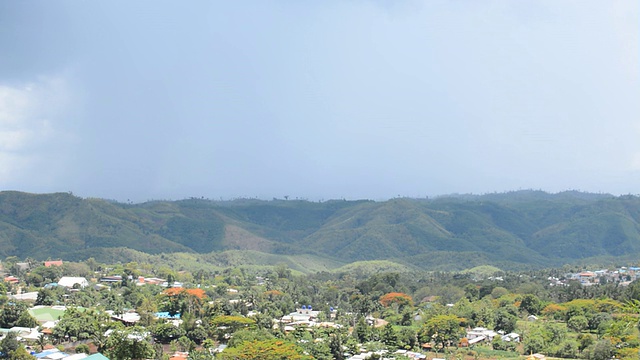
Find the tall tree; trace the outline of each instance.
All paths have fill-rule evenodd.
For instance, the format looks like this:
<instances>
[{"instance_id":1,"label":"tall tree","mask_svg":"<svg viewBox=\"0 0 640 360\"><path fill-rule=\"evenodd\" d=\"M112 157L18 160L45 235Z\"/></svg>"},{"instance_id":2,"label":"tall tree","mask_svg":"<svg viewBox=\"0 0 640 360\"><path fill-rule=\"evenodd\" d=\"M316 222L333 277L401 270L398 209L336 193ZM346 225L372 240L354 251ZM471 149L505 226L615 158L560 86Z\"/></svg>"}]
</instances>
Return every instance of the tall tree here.
<instances>
[{"instance_id":1,"label":"tall tree","mask_svg":"<svg viewBox=\"0 0 640 360\"><path fill-rule=\"evenodd\" d=\"M460 325L462 319L454 315L438 315L433 317L423 324L418 336L419 336L421 342L428 342L431 340L445 348L450 343L457 343L463 333L462 328Z\"/></svg>"},{"instance_id":2,"label":"tall tree","mask_svg":"<svg viewBox=\"0 0 640 360\"><path fill-rule=\"evenodd\" d=\"M135 327L124 330L115 330L110 336L105 344L106 354L110 359L127 360L138 360L154 358L155 354L155 350L151 344L149 339L144 336L145 330L140 327Z\"/></svg>"}]
</instances>

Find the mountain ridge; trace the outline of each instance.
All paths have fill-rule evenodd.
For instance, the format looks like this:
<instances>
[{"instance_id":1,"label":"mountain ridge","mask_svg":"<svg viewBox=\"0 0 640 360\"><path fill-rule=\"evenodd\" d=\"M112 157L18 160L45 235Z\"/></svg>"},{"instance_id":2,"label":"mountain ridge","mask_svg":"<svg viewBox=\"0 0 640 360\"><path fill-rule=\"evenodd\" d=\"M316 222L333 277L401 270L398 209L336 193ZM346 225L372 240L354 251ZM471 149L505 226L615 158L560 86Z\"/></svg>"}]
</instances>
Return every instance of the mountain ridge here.
<instances>
[{"instance_id":1,"label":"mountain ridge","mask_svg":"<svg viewBox=\"0 0 640 360\"><path fill-rule=\"evenodd\" d=\"M528 190L498 194L476 195L454 195L429 199L396 198L380 202L367 200L314 202L298 200L264 200L244 199L226 202L194 199L126 204L92 198L79 198L68 193L34 194L12 191L0 192L0 256L32 257L36 259L59 258L78 260L88 257L117 256L116 249L127 248L152 255L174 253L215 254L227 251L251 251L284 256L311 256L315 259L323 258L332 264L346 264L358 261L388 260L428 269L441 267L449 260L473 265L532 266L556 266L596 257L625 257L640 255L640 198L628 195L622 196L569 192L555 194Z\"/></svg>"}]
</instances>

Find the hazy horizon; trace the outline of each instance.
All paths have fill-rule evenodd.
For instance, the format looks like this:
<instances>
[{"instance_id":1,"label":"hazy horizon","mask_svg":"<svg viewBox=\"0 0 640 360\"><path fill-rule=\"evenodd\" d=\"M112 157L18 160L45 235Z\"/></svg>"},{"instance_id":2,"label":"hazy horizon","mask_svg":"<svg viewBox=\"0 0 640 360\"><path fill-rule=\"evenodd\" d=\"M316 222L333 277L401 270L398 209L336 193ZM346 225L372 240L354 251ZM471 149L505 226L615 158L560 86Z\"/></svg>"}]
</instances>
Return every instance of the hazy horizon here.
<instances>
[{"instance_id":1,"label":"hazy horizon","mask_svg":"<svg viewBox=\"0 0 640 360\"><path fill-rule=\"evenodd\" d=\"M163 1L113 2L0 2L0 43L4 51L0 58L0 189L38 193L71 192L79 196L138 202L154 199L216 198L245 198L370 199L506 192L522 189L538 189L553 193L570 190L618 195L640 193L640 4L636 1L414 1L358 0L311 3L250 1L239 3L198 1L183 3Z\"/></svg>"}]
</instances>

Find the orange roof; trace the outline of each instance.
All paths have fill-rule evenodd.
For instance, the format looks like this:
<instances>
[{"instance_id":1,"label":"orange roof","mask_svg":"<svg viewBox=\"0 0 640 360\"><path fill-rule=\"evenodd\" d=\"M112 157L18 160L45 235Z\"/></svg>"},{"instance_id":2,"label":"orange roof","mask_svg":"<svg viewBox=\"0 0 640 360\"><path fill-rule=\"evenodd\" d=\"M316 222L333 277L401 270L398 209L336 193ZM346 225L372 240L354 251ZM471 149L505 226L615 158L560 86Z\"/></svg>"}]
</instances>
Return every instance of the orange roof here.
<instances>
[{"instance_id":1,"label":"orange roof","mask_svg":"<svg viewBox=\"0 0 640 360\"><path fill-rule=\"evenodd\" d=\"M175 352L170 358L170 360L186 360L188 357L189 353L187 352Z\"/></svg>"},{"instance_id":2,"label":"orange roof","mask_svg":"<svg viewBox=\"0 0 640 360\"><path fill-rule=\"evenodd\" d=\"M163 293L169 296L174 296L178 295L182 293L186 293L201 299L205 297L205 291L201 289L195 289L173 288L169 288L163 291Z\"/></svg>"},{"instance_id":3,"label":"orange roof","mask_svg":"<svg viewBox=\"0 0 640 360\"><path fill-rule=\"evenodd\" d=\"M63 261L61 260L55 260L53 261L45 261L44 264L45 267L57 266L61 266L63 265Z\"/></svg>"}]
</instances>

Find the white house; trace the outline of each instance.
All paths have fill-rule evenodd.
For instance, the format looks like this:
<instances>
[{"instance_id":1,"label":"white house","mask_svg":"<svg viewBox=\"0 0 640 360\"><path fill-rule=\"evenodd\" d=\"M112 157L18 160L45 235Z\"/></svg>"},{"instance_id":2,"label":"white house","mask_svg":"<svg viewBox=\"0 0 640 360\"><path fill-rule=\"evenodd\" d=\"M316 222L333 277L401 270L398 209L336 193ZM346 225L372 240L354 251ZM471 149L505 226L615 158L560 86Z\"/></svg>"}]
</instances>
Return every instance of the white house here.
<instances>
[{"instance_id":1,"label":"white house","mask_svg":"<svg viewBox=\"0 0 640 360\"><path fill-rule=\"evenodd\" d=\"M72 288L77 284L82 288L83 288L89 285L89 282L83 277L62 277L58 282L58 286L63 286L68 288Z\"/></svg>"},{"instance_id":2,"label":"white house","mask_svg":"<svg viewBox=\"0 0 640 360\"><path fill-rule=\"evenodd\" d=\"M511 333L504 335L501 336L502 341L510 342L512 341L516 342L520 342L520 335L512 332L513 333Z\"/></svg>"},{"instance_id":3,"label":"white house","mask_svg":"<svg viewBox=\"0 0 640 360\"><path fill-rule=\"evenodd\" d=\"M466 336L468 340L472 340L475 338L483 337L484 336L486 340L487 339L491 340L494 337L498 335L498 333L493 330L490 330L486 328L481 327L477 327L473 329L466 332Z\"/></svg>"}]
</instances>

